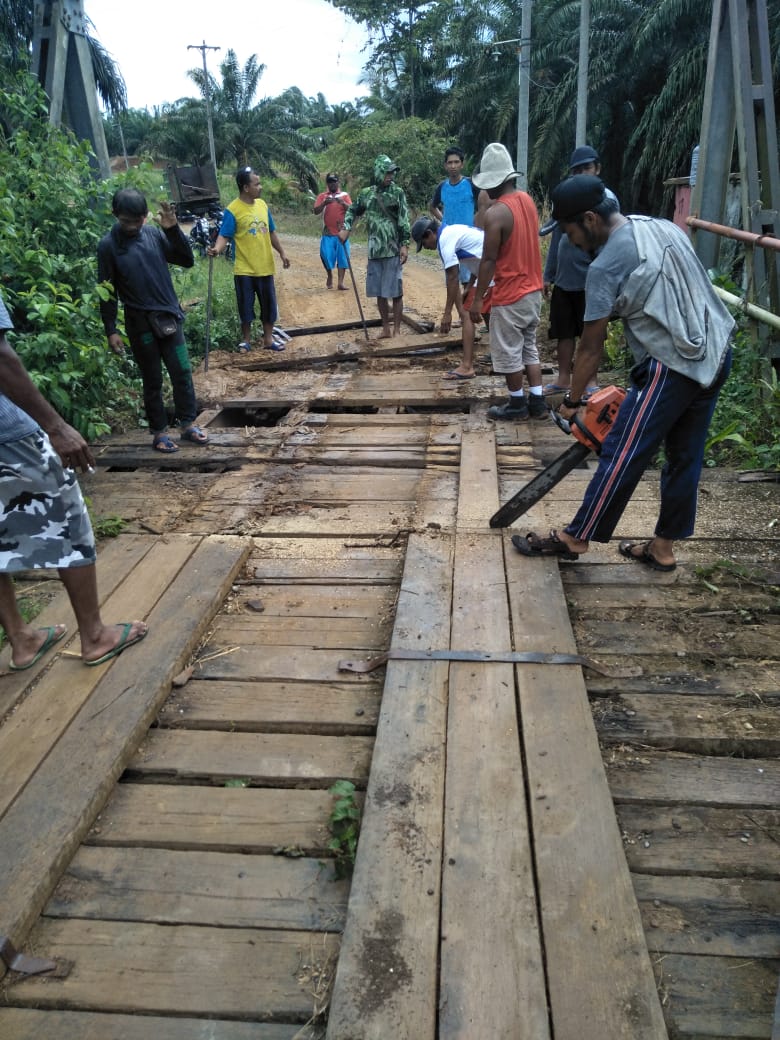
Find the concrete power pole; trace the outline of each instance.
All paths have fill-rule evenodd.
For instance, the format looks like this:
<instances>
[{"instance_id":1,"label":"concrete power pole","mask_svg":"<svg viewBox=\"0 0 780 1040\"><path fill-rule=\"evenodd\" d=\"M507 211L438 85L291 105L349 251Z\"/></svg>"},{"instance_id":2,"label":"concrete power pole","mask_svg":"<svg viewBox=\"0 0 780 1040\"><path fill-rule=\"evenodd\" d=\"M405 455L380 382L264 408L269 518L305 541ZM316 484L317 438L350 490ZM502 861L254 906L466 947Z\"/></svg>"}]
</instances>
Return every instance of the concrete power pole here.
<instances>
[{"instance_id":1,"label":"concrete power pole","mask_svg":"<svg viewBox=\"0 0 780 1040\"><path fill-rule=\"evenodd\" d=\"M587 143L587 112L588 90L590 18L591 8L591 0L581 0L580 29L577 92L575 147Z\"/></svg>"},{"instance_id":2,"label":"concrete power pole","mask_svg":"<svg viewBox=\"0 0 780 1040\"><path fill-rule=\"evenodd\" d=\"M209 76L207 68L206 51L211 50L219 51L220 47L207 45L204 40L201 45L188 45L188 49L196 49L201 51L204 76L204 94L206 105L210 159L212 165L216 174L216 158L210 96L210 85Z\"/></svg>"},{"instance_id":3,"label":"concrete power pole","mask_svg":"<svg viewBox=\"0 0 780 1040\"><path fill-rule=\"evenodd\" d=\"M528 184L528 144L531 42L532 0L522 0L521 27L521 36L518 49L518 116L516 168L519 174L517 186L526 191Z\"/></svg>"},{"instance_id":4,"label":"concrete power pole","mask_svg":"<svg viewBox=\"0 0 780 1040\"><path fill-rule=\"evenodd\" d=\"M49 99L49 122L56 127L66 123L79 139L91 141L94 154L93 164L104 179L110 177L110 165L101 115L98 106L91 56L85 32L85 18L82 0L37 0L34 9L34 26L32 68Z\"/></svg>"}]
</instances>

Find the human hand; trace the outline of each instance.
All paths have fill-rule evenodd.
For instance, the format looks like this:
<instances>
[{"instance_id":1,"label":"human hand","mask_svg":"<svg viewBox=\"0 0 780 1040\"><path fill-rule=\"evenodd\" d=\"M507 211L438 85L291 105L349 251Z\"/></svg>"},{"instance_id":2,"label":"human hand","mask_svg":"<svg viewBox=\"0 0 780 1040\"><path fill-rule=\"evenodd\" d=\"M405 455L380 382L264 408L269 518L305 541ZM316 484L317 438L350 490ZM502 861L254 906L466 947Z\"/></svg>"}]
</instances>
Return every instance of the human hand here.
<instances>
[{"instance_id":1,"label":"human hand","mask_svg":"<svg viewBox=\"0 0 780 1040\"><path fill-rule=\"evenodd\" d=\"M451 331L452 321L452 317L451 312L449 313L445 312L442 317L440 324L440 333L446 334Z\"/></svg>"},{"instance_id":2,"label":"human hand","mask_svg":"<svg viewBox=\"0 0 780 1040\"><path fill-rule=\"evenodd\" d=\"M408 247L405 245L401 245L399 252L399 258L402 265L406 263L408 259Z\"/></svg>"},{"instance_id":3,"label":"human hand","mask_svg":"<svg viewBox=\"0 0 780 1040\"><path fill-rule=\"evenodd\" d=\"M281 256L282 265L284 269L289 269L290 265L290 261L288 257L286 255L282 257Z\"/></svg>"},{"instance_id":4,"label":"human hand","mask_svg":"<svg viewBox=\"0 0 780 1040\"><path fill-rule=\"evenodd\" d=\"M95 460L90 448L82 436L72 427L63 421L62 424L55 429L48 431L48 436L53 447L60 457L64 467L74 469L78 468L84 473L94 467Z\"/></svg>"},{"instance_id":5,"label":"human hand","mask_svg":"<svg viewBox=\"0 0 780 1040\"><path fill-rule=\"evenodd\" d=\"M549 298L551 291L552 287L552 283L544 282L543 289L543 294L545 298Z\"/></svg>"},{"instance_id":6,"label":"human hand","mask_svg":"<svg viewBox=\"0 0 780 1040\"><path fill-rule=\"evenodd\" d=\"M156 219L160 226L164 229L175 227L178 223L174 204L166 200L160 200Z\"/></svg>"},{"instance_id":7,"label":"human hand","mask_svg":"<svg viewBox=\"0 0 780 1040\"><path fill-rule=\"evenodd\" d=\"M113 353L119 356L124 356L124 342L121 335L118 332L108 336L108 341L109 347Z\"/></svg>"},{"instance_id":8,"label":"human hand","mask_svg":"<svg viewBox=\"0 0 780 1040\"><path fill-rule=\"evenodd\" d=\"M338 232L338 237L341 242L344 243L348 240L349 236L349 230L343 229Z\"/></svg>"}]
</instances>

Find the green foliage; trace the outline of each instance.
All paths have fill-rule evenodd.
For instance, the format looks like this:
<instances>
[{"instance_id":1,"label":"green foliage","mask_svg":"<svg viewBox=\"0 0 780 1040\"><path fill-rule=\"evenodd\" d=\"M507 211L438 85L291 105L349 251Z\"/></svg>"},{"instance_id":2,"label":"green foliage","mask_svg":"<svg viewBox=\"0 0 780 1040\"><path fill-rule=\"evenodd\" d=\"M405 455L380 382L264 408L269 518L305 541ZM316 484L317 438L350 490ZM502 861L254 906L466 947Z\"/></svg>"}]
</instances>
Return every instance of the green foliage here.
<instances>
[{"instance_id":1,"label":"green foliage","mask_svg":"<svg viewBox=\"0 0 780 1040\"><path fill-rule=\"evenodd\" d=\"M124 518L117 514L112 514L100 517L96 517L93 511L93 504L90 497L84 495L84 500L87 507L95 539L115 538L124 531L128 524Z\"/></svg>"},{"instance_id":2,"label":"green foliage","mask_svg":"<svg viewBox=\"0 0 780 1040\"><path fill-rule=\"evenodd\" d=\"M225 781L224 786L226 788L247 788L249 785L249 780L245 779L233 778Z\"/></svg>"},{"instance_id":3,"label":"green foliage","mask_svg":"<svg viewBox=\"0 0 780 1040\"><path fill-rule=\"evenodd\" d=\"M732 371L721 392L711 425L706 450L707 465L730 465L742 468L767 469L780 469L780 438L777 433L780 426L780 390L777 374L762 354L755 332L755 326L740 315L740 324L734 340Z\"/></svg>"},{"instance_id":4,"label":"green foliage","mask_svg":"<svg viewBox=\"0 0 780 1040\"><path fill-rule=\"evenodd\" d=\"M98 306L107 289L96 284L96 247L110 220L105 190L97 185L89 163L89 147L68 133L51 127L44 117L46 99L34 78L22 73L10 85L0 88L0 114L6 130L0 141L0 287L15 326L11 340L37 386L58 411L89 440L110 429L105 418L132 395L133 384L118 358L108 351Z\"/></svg>"},{"instance_id":5,"label":"green foliage","mask_svg":"<svg viewBox=\"0 0 780 1040\"><path fill-rule=\"evenodd\" d=\"M184 330L190 354L193 359L202 358L205 353L205 334L209 260L196 255L195 266L187 270L176 268L172 269L174 285L186 315ZM233 267L224 256L213 259L211 318L209 328L210 350L232 350L237 345L239 328L233 279Z\"/></svg>"},{"instance_id":6,"label":"green foliage","mask_svg":"<svg viewBox=\"0 0 780 1040\"><path fill-rule=\"evenodd\" d=\"M341 780L334 783L328 790L336 799L329 819L329 829L332 837L327 846L334 855L336 877L341 878L350 876L354 867L360 828L360 811L355 798L355 785L348 781Z\"/></svg>"},{"instance_id":7,"label":"green foliage","mask_svg":"<svg viewBox=\"0 0 780 1040\"><path fill-rule=\"evenodd\" d=\"M322 156L322 167L339 171L346 188L354 198L360 189L373 183L373 166L377 155L387 154L401 167L396 182L405 190L410 207L419 211L426 210L434 189L443 176L443 153L451 142L436 123L410 118L402 121L384 119L368 120L361 123L348 122L336 134L336 141Z\"/></svg>"}]
</instances>

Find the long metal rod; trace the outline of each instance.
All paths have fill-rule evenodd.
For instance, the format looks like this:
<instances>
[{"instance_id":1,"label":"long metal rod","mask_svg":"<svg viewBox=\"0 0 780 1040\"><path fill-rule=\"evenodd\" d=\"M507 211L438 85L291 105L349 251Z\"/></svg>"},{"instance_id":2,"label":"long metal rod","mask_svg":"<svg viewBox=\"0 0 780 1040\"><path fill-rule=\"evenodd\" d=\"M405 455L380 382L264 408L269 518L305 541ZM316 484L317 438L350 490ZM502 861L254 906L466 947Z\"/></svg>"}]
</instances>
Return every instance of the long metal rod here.
<instances>
[{"instance_id":1,"label":"long metal rod","mask_svg":"<svg viewBox=\"0 0 780 1040\"><path fill-rule=\"evenodd\" d=\"M780 238L773 235L763 235L704 220L690 215L685 221L688 225L698 229L706 230L715 234L764 248L780 251Z\"/></svg>"}]
</instances>

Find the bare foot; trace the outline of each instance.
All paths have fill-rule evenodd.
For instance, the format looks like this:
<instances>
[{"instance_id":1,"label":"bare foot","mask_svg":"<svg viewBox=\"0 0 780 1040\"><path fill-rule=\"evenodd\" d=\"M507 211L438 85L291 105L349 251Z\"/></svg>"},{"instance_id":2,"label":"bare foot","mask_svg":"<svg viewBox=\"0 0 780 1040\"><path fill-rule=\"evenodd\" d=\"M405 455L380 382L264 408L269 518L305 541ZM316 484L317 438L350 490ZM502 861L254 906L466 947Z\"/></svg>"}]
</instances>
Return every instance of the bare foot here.
<instances>
[{"instance_id":1,"label":"bare foot","mask_svg":"<svg viewBox=\"0 0 780 1040\"><path fill-rule=\"evenodd\" d=\"M332 289L333 285L332 278L333 277L329 275L327 278L326 283L326 288L328 289Z\"/></svg>"},{"instance_id":2,"label":"bare foot","mask_svg":"<svg viewBox=\"0 0 780 1040\"><path fill-rule=\"evenodd\" d=\"M339 284L337 288L342 291L349 291L348 287L343 284Z\"/></svg>"},{"instance_id":3,"label":"bare foot","mask_svg":"<svg viewBox=\"0 0 780 1040\"><path fill-rule=\"evenodd\" d=\"M44 628L29 628L14 639L11 662L12 670L25 670L38 660L63 638L67 630L64 623Z\"/></svg>"},{"instance_id":4,"label":"bare foot","mask_svg":"<svg viewBox=\"0 0 780 1040\"><path fill-rule=\"evenodd\" d=\"M390 329L383 329L383 331L379 334L378 339L387 339L392 338L393 334Z\"/></svg>"},{"instance_id":5,"label":"bare foot","mask_svg":"<svg viewBox=\"0 0 780 1040\"><path fill-rule=\"evenodd\" d=\"M85 664L93 665L116 656L145 637L148 631L146 622L136 621L103 626L98 638L89 640L82 634L81 642L82 654L82 659Z\"/></svg>"}]
</instances>

